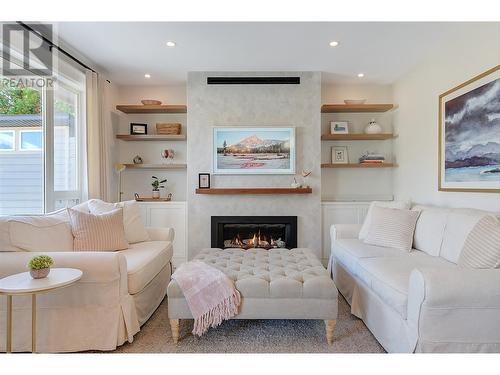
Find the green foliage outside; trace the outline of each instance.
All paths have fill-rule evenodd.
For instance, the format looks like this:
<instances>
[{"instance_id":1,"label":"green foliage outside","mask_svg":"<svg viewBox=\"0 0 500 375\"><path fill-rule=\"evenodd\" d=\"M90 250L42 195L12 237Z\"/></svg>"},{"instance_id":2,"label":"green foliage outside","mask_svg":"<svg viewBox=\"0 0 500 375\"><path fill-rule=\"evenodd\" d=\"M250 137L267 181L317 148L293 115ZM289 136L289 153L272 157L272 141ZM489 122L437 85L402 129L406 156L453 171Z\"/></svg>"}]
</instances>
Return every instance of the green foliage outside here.
<instances>
[{"instance_id":1,"label":"green foliage outside","mask_svg":"<svg viewBox=\"0 0 500 375\"><path fill-rule=\"evenodd\" d=\"M53 259L51 257L44 255L40 255L42 256L37 256L32 258L27 265L29 269L34 270L42 269L51 267L54 263Z\"/></svg>"},{"instance_id":2,"label":"green foliage outside","mask_svg":"<svg viewBox=\"0 0 500 375\"><path fill-rule=\"evenodd\" d=\"M31 88L22 88L12 87L4 85L0 85L0 114L8 115L25 114L41 114L41 101L40 92ZM64 101L60 101L56 100L55 105L55 113L66 113L75 116L75 107L72 105Z\"/></svg>"},{"instance_id":3,"label":"green foliage outside","mask_svg":"<svg viewBox=\"0 0 500 375\"><path fill-rule=\"evenodd\" d=\"M21 114L41 114L41 100L39 91L29 88L19 88L0 85L0 114L10 115Z\"/></svg>"}]
</instances>

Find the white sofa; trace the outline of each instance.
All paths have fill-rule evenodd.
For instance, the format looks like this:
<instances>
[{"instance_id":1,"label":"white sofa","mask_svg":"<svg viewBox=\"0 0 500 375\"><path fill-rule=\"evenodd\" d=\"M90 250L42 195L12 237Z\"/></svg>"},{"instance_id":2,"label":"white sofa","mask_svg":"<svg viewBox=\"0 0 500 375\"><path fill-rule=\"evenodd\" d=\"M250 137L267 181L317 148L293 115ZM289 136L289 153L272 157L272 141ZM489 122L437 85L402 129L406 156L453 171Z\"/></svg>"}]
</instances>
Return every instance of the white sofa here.
<instances>
[{"instance_id":1,"label":"white sofa","mask_svg":"<svg viewBox=\"0 0 500 375\"><path fill-rule=\"evenodd\" d=\"M132 342L134 336L157 308L165 296L171 274L172 242L175 234L171 228L147 228L150 240L132 244L126 250L111 252L78 252L73 250L67 240L72 237L68 216L68 224L43 226L43 217L35 220L38 225L12 226L17 217L0 217L0 278L13 274L26 271L26 263L35 255L48 254L55 260L55 267L69 267L81 269L83 273L82 279L72 286L37 296L37 349L41 352L71 352L89 350L112 350L126 341ZM29 296L18 296L13 298L13 351L31 351L31 300ZM0 351L5 351L6 319L6 296L0 296ZM14 246L20 243L34 243L35 247L25 245L29 250ZM85 211L89 209L84 203L77 208Z\"/></svg>"},{"instance_id":2,"label":"white sofa","mask_svg":"<svg viewBox=\"0 0 500 375\"><path fill-rule=\"evenodd\" d=\"M413 249L410 253L395 249L369 245L358 239L359 225L344 224L331 226L332 251L329 266L338 289L350 304L352 314L362 319L383 347L389 352L500 352L500 269L470 269L459 267L457 263L466 237L477 221L488 212L469 209L450 209L421 206L416 206L411 209L421 210L414 236Z\"/></svg>"}]
</instances>

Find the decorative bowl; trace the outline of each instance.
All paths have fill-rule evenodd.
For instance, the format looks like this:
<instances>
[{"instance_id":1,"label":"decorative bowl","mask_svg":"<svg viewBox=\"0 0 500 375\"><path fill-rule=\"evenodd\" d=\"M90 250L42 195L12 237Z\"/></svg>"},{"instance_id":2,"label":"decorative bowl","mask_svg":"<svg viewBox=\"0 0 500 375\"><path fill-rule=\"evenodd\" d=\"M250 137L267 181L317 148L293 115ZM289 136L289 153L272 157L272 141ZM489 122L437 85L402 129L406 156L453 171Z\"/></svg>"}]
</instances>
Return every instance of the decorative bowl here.
<instances>
[{"instance_id":1,"label":"decorative bowl","mask_svg":"<svg viewBox=\"0 0 500 375\"><path fill-rule=\"evenodd\" d=\"M141 100L141 103L144 105L161 105L162 103L161 101L157 100Z\"/></svg>"},{"instance_id":2,"label":"decorative bowl","mask_svg":"<svg viewBox=\"0 0 500 375\"><path fill-rule=\"evenodd\" d=\"M349 105L356 104L364 104L366 101L366 99L351 99L347 100L344 100L344 103Z\"/></svg>"},{"instance_id":3,"label":"decorative bowl","mask_svg":"<svg viewBox=\"0 0 500 375\"><path fill-rule=\"evenodd\" d=\"M32 269L30 270L30 274L33 279L39 279L47 277L50 272L50 267L46 267L48 268L36 269Z\"/></svg>"}]
</instances>

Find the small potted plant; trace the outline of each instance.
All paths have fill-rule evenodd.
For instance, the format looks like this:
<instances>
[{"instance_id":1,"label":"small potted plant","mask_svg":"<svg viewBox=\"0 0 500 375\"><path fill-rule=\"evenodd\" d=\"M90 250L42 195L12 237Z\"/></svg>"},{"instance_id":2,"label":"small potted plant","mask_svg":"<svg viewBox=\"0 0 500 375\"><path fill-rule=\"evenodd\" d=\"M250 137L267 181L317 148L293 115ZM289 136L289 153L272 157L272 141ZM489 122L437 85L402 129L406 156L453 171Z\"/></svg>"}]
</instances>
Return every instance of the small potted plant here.
<instances>
[{"instance_id":1,"label":"small potted plant","mask_svg":"<svg viewBox=\"0 0 500 375\"><path fill-rule=\"evenodd\" d=\"M161 184L167 182L167 179L159 180L158 177L154 176L152 176L153 180L151 186L152 184L153 189L152 194L153 199L159 199L160 197L160 188L164 188L165 186Z\"/></svg>"},{"instance_id":2,"label":"small potted plant","mask_svg":"<svg viewBox=\"0 0 500 375\"><path fill-rule=\"evenodd\" d=\"M53 259L49 256L43 255L39 255L41 256L36 256L31 259L27 265L30 270L31 277L35 279L39 279L47 277L50 272L50 268L54 263Z\"/></svg>"}]
</instances>

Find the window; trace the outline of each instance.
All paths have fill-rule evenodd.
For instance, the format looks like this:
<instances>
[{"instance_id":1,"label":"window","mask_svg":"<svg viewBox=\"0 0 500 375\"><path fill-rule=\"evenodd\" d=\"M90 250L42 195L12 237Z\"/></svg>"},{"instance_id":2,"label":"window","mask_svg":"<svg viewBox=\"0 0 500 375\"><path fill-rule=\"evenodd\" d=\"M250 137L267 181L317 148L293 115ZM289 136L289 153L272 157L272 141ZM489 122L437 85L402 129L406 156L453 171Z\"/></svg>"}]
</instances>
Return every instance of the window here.
<instances>
[{"instance_id":1,"label":"window","mask_svg":"<svg viewBox=\"0 0 500 375\"><path fill-rule=\"evenodd\" d=\"M40 130L22 130L19 137L20 141L19 149L22 150L33 151L33 150L37 151L42 149L43 144L42 131Z\"/></svg>"},{"instance_id":2,"label":"window","mask_svg":"<svg viewBox=\"0 0 500 375\"><path fill-rule=\"evenodd\" d=\"M14 135L15 135L14 131L0 131L0 151L10 151L14 150Z\"/></svg>"},{"instance_id":3,"label":"window","mask_svg":"<svg viewBox=\"0 0 500 375\"><path fill-rule=\"evenodd\" d=\"M83 147L85 140L84 126L85 90L85 74L59 60L59 68L64 70L64 74L57 74L53 84L35 88L25 87L14 87L4 84L8 81L0 73L0 215L33 214L40 214L80 203L84 194L82 173L84 173ZM0 56L0 67L3 62Z\"/></svg>"}]
</instances>

